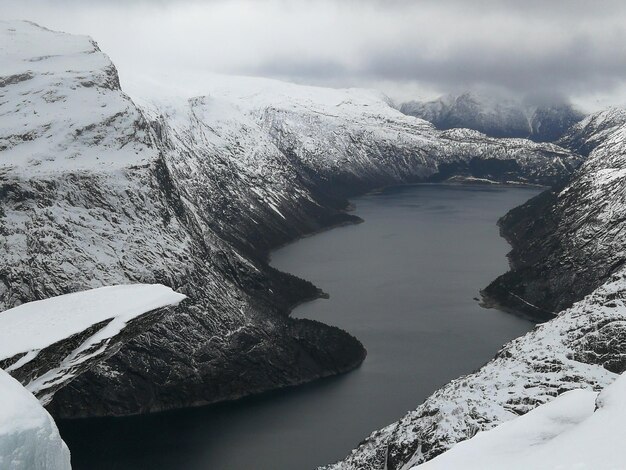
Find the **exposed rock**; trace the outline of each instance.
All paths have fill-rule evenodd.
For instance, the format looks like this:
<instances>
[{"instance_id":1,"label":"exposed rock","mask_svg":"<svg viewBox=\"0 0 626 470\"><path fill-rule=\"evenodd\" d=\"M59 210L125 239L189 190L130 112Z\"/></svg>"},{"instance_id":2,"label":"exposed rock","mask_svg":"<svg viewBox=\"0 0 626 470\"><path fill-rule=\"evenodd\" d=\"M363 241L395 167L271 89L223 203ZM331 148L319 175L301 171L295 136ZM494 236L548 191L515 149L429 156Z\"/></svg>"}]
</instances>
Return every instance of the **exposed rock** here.
<instances>
[{"instance_id":1,"label":"exposed rock","mask_svg":"<svg viewBox=\"0 0 626 470\"><path fill-rule=\"evenodd\" d=\"M157 322L169 307L177 305L186 297L164 286L135 284L124 286L110 286L28 303L3 312L0 316L0 367L17 379L45 405L49 402L54 393L99 362L115 354L122 345Z\"/></svg>"},{"instance_id":2,"label":"exposed rock","mask_svg":"<svg viewBox=\"0 0 626 470\"><path fill-rule=\"evenodd\" d=\"M564 142L584 152L590 152L588 159L566 184L538 196L524 205L509 212L500 222L503 235L511 242L513 249L509 255L512 270L496 280L484 290L486 295L505 307L523 311L536 318L544 319L565 308L603 283L623 266L626 259L624 242L626 197L626 115L623 110L613 109L590 116L578 125L564 138Z\"/></svg>"}]
</instances>

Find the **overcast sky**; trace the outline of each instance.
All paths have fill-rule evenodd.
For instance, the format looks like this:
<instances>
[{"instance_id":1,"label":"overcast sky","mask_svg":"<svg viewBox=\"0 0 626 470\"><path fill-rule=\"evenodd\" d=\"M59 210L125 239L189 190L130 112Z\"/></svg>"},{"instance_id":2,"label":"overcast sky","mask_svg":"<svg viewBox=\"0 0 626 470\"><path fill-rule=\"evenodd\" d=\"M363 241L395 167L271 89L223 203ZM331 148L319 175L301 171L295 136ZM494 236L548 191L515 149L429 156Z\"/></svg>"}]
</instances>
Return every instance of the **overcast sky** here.
<instances>
[{"instance_id":1,"label":"overcast sky","mask_svg":"<svg viewBox=\"0 0 626 470\"><path fill-rule=\"evenodd\" d=\"M0 0L0 17L29 19L51 28L91 35L117 64L121 74L132 69L197 69L215 72L273 77L304 83L334 86L361 86L379 88L397 100L434 97L439 94L474 89L496 90L521 96L566 97L588 110L626 103L626 1L494 0L210 0Z\"/></svg>"}]
</instances>

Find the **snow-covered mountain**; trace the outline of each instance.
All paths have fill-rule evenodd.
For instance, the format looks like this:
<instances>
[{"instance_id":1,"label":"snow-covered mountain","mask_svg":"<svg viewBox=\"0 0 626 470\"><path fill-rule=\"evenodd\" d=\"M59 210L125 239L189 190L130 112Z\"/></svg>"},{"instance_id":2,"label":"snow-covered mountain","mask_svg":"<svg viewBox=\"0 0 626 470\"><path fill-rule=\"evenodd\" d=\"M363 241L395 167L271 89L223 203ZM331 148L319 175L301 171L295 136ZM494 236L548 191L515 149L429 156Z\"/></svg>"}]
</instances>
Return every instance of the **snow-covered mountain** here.
<instances>
[{"instance_id":1,"label":"snow-covered mountain","mask_svg":"<svg viewBox=\"0 0 626 470\"><path fill-rule=\"evenodd\" d=\"M521 139L494 139L468 129L455 129L440 133L428 123L399 113L382 93L360 89L333 89L303 86L265 79L200 74L174 78L152 74L147 77L135 76L129 79L127 87L134 99L154 117L165 116L163 124L177 129L185 120L185 112L193 116L187 120L196 122L193 131L215 130L221 137L249 135L253 132L249 125L244 132L238 128L241 122L255 123L262 134L251 136L250 140L264 142L268 137L275 148L288 159L307 187L317 194L347 195L380 185L431 179L444 179L452 175L462 175L491 178L496 181L505 181L549 184L568 174L581 160L578 155L549 144L537 144ZM249 156L244 160L239 156L240 172L256 169ZM260 158L263 153L241 143L240 152ZM188 135L193 134L187 122ZM212 146L218 144L214 136Z\"/></svg>"},{"instance_id":2,"label":"snow-covered mountain","mask_svg":"<svg viewBox=\"0 0 626 470\"><path fill-rule=\"evenodd\" d=\"M345 213L346 196L387 184L466 177L491 180L549 184L566 177L583 158L558 146L519 139L498 140L470 130L437 131L430 123L399 113L380 94L359 90L331 90L266 80L201 76L190 82L157 77L129 79L130 98L121 90L114 66L91 39L50 31L28 22L4 22L0 24L0 184L0 310L26 302L105 285L137 283L164 283L189 298L155 324L145 325L139 335L119 345L118 353L83 373L55 394L49 408L61 416L112 415L139 413L230 399L346 371L361 363L366 353L359 341L337 328L287 316L292 304L321 295L310 283L273 270L264 260L269 249L318 229L357 219Z\"/></svg>"},{"instance_id":3,"label":"snow-covered mountain","mask_svg":"<svg viewBox=\"0 0 626 470\"><path fill-rule=\"evenodd\" d=\"M568 182L542 194L508 213L501 221L502 232L512 243L513 249L510 255L512 270L499 278L484 290L488 300L538 319L550 319L525 336L506 345L493 360L477 372L453 381L435 393L402 420L374 433L345 460L329 467L335 469L404 469L428 460L473 435L526 412L568 390L579 388L597 391L611 383L617 375L626 371L626 275L624 250L626 166L626 113L619 109L611 109L590 116L575 126L563 139L563 143L589 153L589 157Z\"/></svg>"},{"instance_id":4,"label":"snow-covered mountain","mask_svg":"<svg viewBox=\"0 0 626 470\"><path fill-rule=\"evenodd\" d=\"M2 197L0 215L2 262L0 269L0 308L6 309L28 301L105 285L132 283L164 283L190 296L185 304L153 326L144 325L143 335L125 344L120 353L81 377L49 406L59 415L118 414L146 411L226 399L347 370L360 362L365 354L359 342L339 330L311 322L289 319L285 314L290 304L319 293L307 282L274 272L263 263L249 259L213 230L213 213L225 214L231 201L217 197L211 187L238 185L243 192L251 189L235 173L216 182L217 172L231 161L226 154L222 160L218 149L211 156L214 164L203 173L206 184L197 188L204 196L193 195L190 183L170 170L165 144L159 138L158 126L152 127L140 109L120 90L115 69L89 38L52 32L29 23L2 23L2 70L12 74L2 78L0 110ZM288 225L283 217L267 208L276 217L266 217L266 224L277 229L276 243L335 221L335 212L310 201L311 212L302 216L302 225ZM253 216L246 205L236 216L239 221ZM298 187L285 184L289 194Z\"/></svg>"},{"instance_id":5,"label":"snow-covered mountain","mask_svg":"<svg viewBox=\"0 0 626 470\"><path fill-rule=\"evenodd\" d=\"M467 92L459 95L446 95L432 101L412 101L401 104L400 110L404 113L427 120L432 123L439 129L466 128L473 129L494 137L509 137L528 138L540 142L552 142L557 140L572 126L583 119L584 115L566 103L539 105L525 104L509 98L501 98L481 93Z\"/></svg>"},{"instance_id":6,"label":"snow-covered mountain","mask_svg":"<svg viewBox=\"0 0 626 470\"><path fill-rule=\"evenodd\" d=\"M624 215L626 204L626 111L619 109L610 109L590 116L573 128L563 139L565 144L589 153L589 157L568 183L542 195L513 210L501 220L502 233L512 242L513 249L510 255L513 269L493 282L484 292L495 300L499 303L541 318L549 318L552 312L558 312L602 284L614 273L620 271L626 259L624 237L626 227Z\"/></svg>"}]
</instances>

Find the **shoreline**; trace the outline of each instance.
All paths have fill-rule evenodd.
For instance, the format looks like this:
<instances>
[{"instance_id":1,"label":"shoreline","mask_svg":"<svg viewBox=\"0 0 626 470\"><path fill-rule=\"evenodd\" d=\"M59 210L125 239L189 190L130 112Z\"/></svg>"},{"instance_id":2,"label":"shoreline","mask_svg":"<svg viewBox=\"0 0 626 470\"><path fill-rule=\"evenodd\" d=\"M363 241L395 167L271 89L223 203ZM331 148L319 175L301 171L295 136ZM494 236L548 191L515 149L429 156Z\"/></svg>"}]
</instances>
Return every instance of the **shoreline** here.
<instances>
[{"instance_id":1,"label":"shoreline","mask_svg":"<svg viewBox=\"0 0 626 470\"><path fill-rule=\"evenodd\" d=\"M188 407L190 411L188 412L184 409L174 410L154 411L150 414L156 415L173 416L167 412L172 411L174 417L178 411L183 416L193 416L193 409L207 409L205 416L211 416L211 410L231 410L246 409L247 403L257 403L261 406L270 406L270 410L274 409L271 404L273 400L280 400L284 398L286 400L291 396L298 396L301 390L309 390L308 394L312 395L319 394L320 397L324 397L324 387L317 388L320 384L329 383L344 383L340 380L351 382L353 375L347 375L348 371L357 370L356 374L360 375L363 373L358 371L360 366L363 362L359 360L358 364L353 364L341 370L328 368L320 374L313 377L310 376L305 380L290 383L282 386L267 390L250 390L246 393L238 396L234 396L230 399L211 402L200 402L190 403ZM341 458L352 449L358 447L358 441L374 430L379 428L378 424L365 427L358 434L353 442L344 448L336 457L324 459L323 465L337 458ZM293 318L293 310L300 304L318 298L322 293L321 289L314 295L307 298L303 298L297 303L291 304L290 314ZM140 416L135 415L134 421L119 421L117 425L115 421L108 421L115 426L124 426L124 423L139 423L143 423ZM500 199L499 192L490 190L485 192L480 196L492 199ZM494 221L497 217L490 217L490 221L487 222L487 226L493 228L489 231L495 239L499 238L498 233L493 231ZM365 229L360 227L359 232L355 231L345 232L340 236L348 239L362 232ZM404 411L397 415L389 414L385 420L385 424L394 420L401 418ZM297 272L297 267L302 262L306 262L307 258L303 258L301 262L296 260L287 266L291 266ZM342 315L341 308L332 308L327 308L332 314L338 316ZM404 410L411 409L418 404L419 400L413 400ZM347 327L352 322L347 322L341 327L341 331L351 331L351 328ZM314 253L323 248L325 239L323 239L321 244L316 244ZM68 429L72 429L72 424L68 422L61 423ZM446 191L446 186L451 186L446 184L436 185L441 187L441 191ZM518 197L524 197L525 193L521 190L517 190ZM456 189L452 188L447 190L456 193L460 192L462 188ZM490 348L492 353L496 353L500 344L496 347ZM360 371L369 370L369 366L364 364ZM465 368L462 374L466 374L474 368ZM325 325L332 324L332 321L328 321L328 317L324 316L324 320L329 322ZM421 194L430 194L430 190L426 189ZM507 247L503 246L502 255L505 254ZM502 269L506 269L506 264L502 261ZM450 376L450 380L454 380L458 375ZM363 341L368 341L368 337L363 335ZM498 216L499 211L495 211L492 215ZM370 220L369 212L364 212ZM291 259L291 251L286 255ZM438 389L439 385L435 385L433 390ZM528 323L528 328L532 328L532 324ZM295 319L299 323L302 319ZM497 257L504 261L502 256ZM418 309L415 312L416 315L419 313ZM382 399L388 401L383 395ZM473 191L469 187L467 191ZM380 210L385 211L384 206ZM372 348L372 354L376 353ZM476 305L475 301L470 303ZM419 322L419 316L416 316L416 317ZM277 270L272 265L271 268ZM372 355L372 360L376 359ZM308 318L316 317L313 315ZM459 195L458 197L462 198L462 195ZM339 382L333 382L334 379ZM377 328L379 332L382 330ZM360 332L358 336L362 336ZM418 185L410 185L413 186L420 186ZM362 209L365 209L364 204ZM102 422L107 423L106 420ZM478 192L475 194L481 194ZM320 303L320 306L324 304ZM416 393L414 391L410 393ZM80 426L78 423L76 426ZM84 426L90 426L86 424ZM289 271L284 272L289 273ZM293 274L288 275L293 276Z\"/></svg>"},{"instance_id":2,"label":"shoreline","mask_svg":"<svg viewBox=\"0 0 626 470\"><path fill-rule=\"evenodd\" d=\"M288 306L288 316L292 319L293 310L306 303L319 299L328 299L330 296L315 284L294 274L282 271L271 265L273 252L313 236L343 227L361 224L367 222L360 217L349 213L355 211L358 207L348 198L346 207L338 212L350 218L341 221L304 234L270 249L265 255L264 260L270 268L279 272L312 284L318 291L316 295L304 297ZM439 182L420 182L385 185L350 196L352 198L381 195L387 190L398 188L407 188L421 186L475 187L480 188L487 187L500 188L523 188L549 190L550 186L528 183L519 183L511 182L503 183L495 182L483 183L470 180L456 181L446 181ZM526 312L508 307L486 293L487 286L479 290L480 299L476 299L482 308L498 310L502 312L520 317L536 323L540 323L548 320L539 320ZM500 228L499 234L512 249L512 242L503 231L499 222L497 224ZM506 257L510 265L509 252Z\"/></svg>"}]
</instances>

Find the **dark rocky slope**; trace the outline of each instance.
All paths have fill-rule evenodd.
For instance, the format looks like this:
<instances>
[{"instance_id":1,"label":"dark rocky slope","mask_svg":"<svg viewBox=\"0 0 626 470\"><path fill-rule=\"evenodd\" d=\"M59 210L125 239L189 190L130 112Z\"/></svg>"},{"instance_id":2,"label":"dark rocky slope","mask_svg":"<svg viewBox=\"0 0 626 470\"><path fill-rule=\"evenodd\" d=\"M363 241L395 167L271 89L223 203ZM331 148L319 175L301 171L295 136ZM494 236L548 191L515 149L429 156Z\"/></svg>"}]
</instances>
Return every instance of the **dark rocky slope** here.
<instances>
[{"instance_id":1,"label":"dark rocky slope","mask_svg":"<svg viewBox=\"0 0 626 470\"><path fill-rule=\"evenodd\" d=\"M626 260L624 253L625 208L624 181L626 162L626 148L624 137L626 130L626 112L617 108L592 115L571 130L563 139L564 144L589 154L589 158L568 182L540 195L524 205L509 212L500 222L502 233L513 245L510 255L512 270L498 278L484 290L486 297L505 307L524 312L536 319L545 320L603 284L612 274L620 270Z\"/></svg>"}]
</instances>

